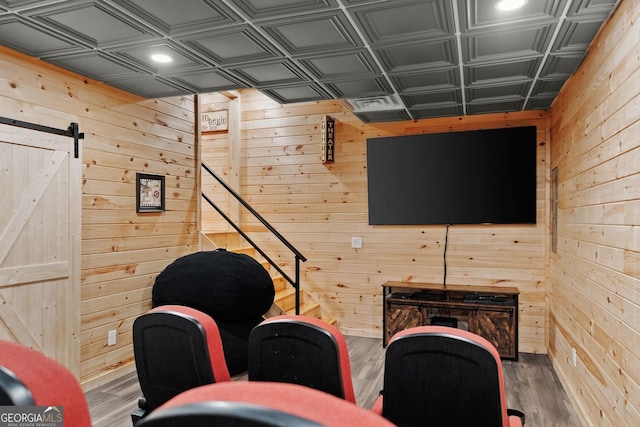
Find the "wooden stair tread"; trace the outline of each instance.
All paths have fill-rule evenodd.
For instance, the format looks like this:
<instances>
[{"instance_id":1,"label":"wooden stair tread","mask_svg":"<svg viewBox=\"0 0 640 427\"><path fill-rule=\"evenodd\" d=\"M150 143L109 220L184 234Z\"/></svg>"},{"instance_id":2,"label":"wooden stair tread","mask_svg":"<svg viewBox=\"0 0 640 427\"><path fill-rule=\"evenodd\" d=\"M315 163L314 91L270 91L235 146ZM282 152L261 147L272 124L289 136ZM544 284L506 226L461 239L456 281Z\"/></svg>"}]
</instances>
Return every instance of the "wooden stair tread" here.
<instances>
[{"instance_id":1,"label":"wooden stair tread","mask_svg":"<svg viewBox=\"0 0 640 427\"><path fill-rule=\"evenodd\" d=\"M276 292L275 296L275 300L286 298L292 295L295 295L295 289L292 287L287 287L283 289Z\"/></svg>"}]
</instances>

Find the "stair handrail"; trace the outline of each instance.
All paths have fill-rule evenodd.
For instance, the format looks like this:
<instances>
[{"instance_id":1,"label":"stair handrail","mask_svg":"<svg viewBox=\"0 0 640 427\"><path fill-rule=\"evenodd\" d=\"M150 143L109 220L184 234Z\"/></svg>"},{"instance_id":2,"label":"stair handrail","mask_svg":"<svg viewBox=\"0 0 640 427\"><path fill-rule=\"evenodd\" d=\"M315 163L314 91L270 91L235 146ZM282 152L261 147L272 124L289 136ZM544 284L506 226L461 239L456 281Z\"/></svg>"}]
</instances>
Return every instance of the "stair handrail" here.
<instances>
[{"instance_id":1,"label":"stair handrail","mask_svg":"<svg viewBox=\"0 0 640 427\"><path fill-rule=\"evenodd\" d=\"M307 258L283 236L262 216L232 188L205 163L201 162L202 167L215 179L240 203L257 219L282 243L295 255L295 279L291 279L257 244L226 214L203 192L201 194L204 199L262 256L271 266L275 268L282 277L294 287L295 291L295 311L296 315L300 315L300 261L306 262Z\"/></svg>"}]
</instances>

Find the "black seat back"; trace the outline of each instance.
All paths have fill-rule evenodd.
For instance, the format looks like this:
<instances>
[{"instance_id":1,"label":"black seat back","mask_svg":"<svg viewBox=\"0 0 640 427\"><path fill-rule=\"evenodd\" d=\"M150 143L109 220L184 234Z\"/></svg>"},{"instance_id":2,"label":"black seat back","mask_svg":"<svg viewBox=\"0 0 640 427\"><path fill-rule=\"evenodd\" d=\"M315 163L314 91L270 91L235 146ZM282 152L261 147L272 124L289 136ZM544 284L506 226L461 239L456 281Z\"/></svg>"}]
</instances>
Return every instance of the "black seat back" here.
<instances>
[{"instance_id":1,"label":"black seat back","mask_svg":"<svg viewBox=\"0 0 640 427\"><path fill-rule=\"evenodd\" d=\"M353 402L355 403L347 349L343 337L336 328L319 319L307 318L303 316L294 316L284 315L269 319L254 328L249 337L249 352L248 377L250 381L260 381L283 382L307 386ZM343 342L342 346L338 341Z\"/></svg>"},{"instance_id":2,"label":"black seat back","mask_svg":"<svg viewBox=\"0 0 640 427\"><path fill-rule=\"evenodd\" d=\"M137 424L138 427L173 427L177 426L194 427L228 426L237 427L323 427L322 425L310 420L291 414L267 407L244 402L208 401L165 409L150 415Z\"/></svg>"},{"instance_id":3,"label":"black seat back","mask_svg":"<svg viewBox=\"0 0 640 427\"><path fill-rule=\"evenodd\" d=\"M452 334L440 333L408 334L391 341L386 349L382 415L392 422L400 426L447 425L468 425L494 427L503 427L503 410L501 400L501 386L496 358L488 350L475 342L458 336L457 332Z\"/></svg>"},{"instance_id":4,"label":"black seat back","mask_svg":"<svg viewBox=\"0 0 640 427\"><path fill-rule=\"evenodd\" d=\"M136 318L133 327L133 341L136 367L142 393L146 402L146 410L151 411L183 391L202 385L213 383L215 379L210 359L205 331L201 324L193 318L174 312L153 311Z\"/></svg>"}]
</instances>

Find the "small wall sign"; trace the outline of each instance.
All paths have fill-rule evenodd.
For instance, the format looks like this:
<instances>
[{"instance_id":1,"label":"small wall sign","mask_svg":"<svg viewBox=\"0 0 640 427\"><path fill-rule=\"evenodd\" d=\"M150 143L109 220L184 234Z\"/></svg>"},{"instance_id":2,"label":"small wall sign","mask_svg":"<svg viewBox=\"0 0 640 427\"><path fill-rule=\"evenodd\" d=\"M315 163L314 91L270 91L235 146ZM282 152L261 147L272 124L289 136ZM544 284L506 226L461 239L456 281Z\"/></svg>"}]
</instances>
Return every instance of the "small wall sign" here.
<instances>
[{"instance_id":1,"label":"small wall sign","mask_svg":"<svg viewBox=\"0 0 640 427\"><path fill-rule=\"evenodd\" d=\"M335 120L328 115L323 117L321 124L322 136L322 163L330 163L334 162L334 158L335 146L334 148L335 141L334 136L335 138L334 130Z\"/></svg>"},{"instance_id":2,"label":"small wall sign","mask_svg":"<svg viewBox=\"0 0 640 427\"><path fill-rule=\"evenodd\" d=\"M228 110L220 110L218 111L205 112L201 113L201 132L220 131L228 129Z\"/></svg>"}]
</instances>

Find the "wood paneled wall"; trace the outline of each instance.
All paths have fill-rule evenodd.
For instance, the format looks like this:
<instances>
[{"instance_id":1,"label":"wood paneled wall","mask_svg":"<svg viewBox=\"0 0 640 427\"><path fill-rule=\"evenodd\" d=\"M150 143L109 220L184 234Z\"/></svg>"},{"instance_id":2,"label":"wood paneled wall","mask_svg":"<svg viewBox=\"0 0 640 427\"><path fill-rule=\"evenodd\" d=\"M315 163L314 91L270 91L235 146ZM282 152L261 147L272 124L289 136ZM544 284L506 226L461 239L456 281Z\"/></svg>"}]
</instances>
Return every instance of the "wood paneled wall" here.
<instances>
[{"instance_id":1,"label":"wood paneled wall","mask_svg":"<svg viewBox=\"0 0 640 427\"><path fill-rule=\"evenodd\" d=\"M554 366L585 424L592 426L640 426L640 232L640 37L640 5L637 1L625 0L599 34L579 70L572 76L552 106L552 166L558 170L558 249L551 259L552 285L550 289L550 337L549 350ZM572 362L572 349L576 351L576 366Z\"/></svg>"},{"instance_id":2,"label":"wood paneled wall","mask_svg":"<svg viewBox=\"0 0 640 427\"><path fill-rule=\"evenodd\" d=\"M82 189L82 304L74 309L81 310L81 380L86 388L112 377L119 366L132 361L131 326L134 318L150 308L151 286L157 274L174 259L197 249L197 222L196 207L199 196L196 183L196 145L194 127L194 99L190 97L158 100L145 100L16 53L6 48L0 48L0 103L4 117L65 129L72 122L77 122L85 137L81 142L84 167ZM166 176L166 213L137 214L135 208L135 172L155 173ZM108 330L117 330L117 345L107 347Z\"/></svg>"},{"instance_id":3,"label":"wood paneled wall","mask_svg":"<svg viewBox=\"0 0 640 427\"><path fill-rule=\"evenodd\" d=\"M234 159L232 155L238 145L231 142L233 136L238 130L235 122L225 131L202 132L201 137L201 160L235 190L241 192L238 184L239 170L236 174L237 166L233 166ZM237 220L237 214L230 212L233 202L229 193L213 178L203 169L201 181L202 190L220 209ZM201 215L203 227L207 232L225 232L233 230L209 204L202 201ZM223 94L216 93L212 94L204 94L199 96L200 111L204 112L224 110L229 111L234 109L233 100ZM235 160L239 166L240 163Z\"/></svg>"},{"instance_id":4,"label":"wood paneled wall","mask_svg":"<svg viewBox=\"0 0 640 427\"><path fill-rule=\"evenodd\" d=\"M281 106L255 90L241 90L240 94L242 159L241 192L245 199L309 259L302 266L302 286L338 320L340 328L348 334L382 337L382 316L381 285L386 281L442 282L445 226L368 226L367 200L366 139L370 137L534 125L538 128L537 225L521 226L510 225L451 226L449 235L447 283L496 286L517 286L521 291L520 320L520 350L527 352L546 352L545 333L548 272L548 132L548 118L545 112L528 112L402 122L383 124L364 124L336 100ZM336 163L321 164L320 121L326 113L336 119ZM293 268L294 257L265 234L250 237L276 253L278 262L286 269ZM256 230L260 228L250 216L242 215L243 226ZM355 236L363 238L363 249L351 249L351 239ZM215 140L222 148L227 143L221 134ZM218 167L226 168L224 156L219 156ZM218 150L208 147L205 140L202 153ZM417 182L414 191L421 191Z\"/></svg>"}]
</instances>

